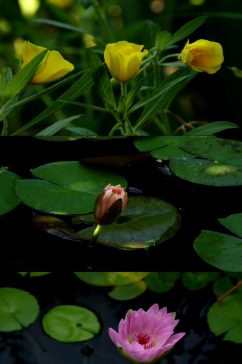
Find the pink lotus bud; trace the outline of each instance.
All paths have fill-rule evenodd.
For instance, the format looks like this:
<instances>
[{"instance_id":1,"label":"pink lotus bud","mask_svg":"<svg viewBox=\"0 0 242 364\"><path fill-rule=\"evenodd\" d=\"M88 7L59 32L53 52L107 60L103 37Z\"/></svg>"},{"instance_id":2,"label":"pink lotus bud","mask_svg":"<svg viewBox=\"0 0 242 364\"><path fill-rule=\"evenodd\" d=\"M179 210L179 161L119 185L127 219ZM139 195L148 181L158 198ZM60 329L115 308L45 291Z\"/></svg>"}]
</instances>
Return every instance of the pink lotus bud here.
<instances>
[{"instance_id":1,"label":"pink lotus bud","mask_svg":"<svg viewBox=\"0 0 242 364\"><path fill-rule=\"evenodd\" d=\"M111 339L118 348L121 348L123 354L131 361L141 363L150 363L157 360L175 345L175 343L181 339L186 333L179 333L173 335L175 326L178 324L179 320L175 320L174 313L167 313L167 308L165 307L160 310L158 304L153 304L146 312L142 308L136 311L129 310L124 319L121 320L118 327L118 333L111 328L109 328L109 335Z\"/></svg>"},{"instance_id":2,"label":"pink lotus bud","mask_svg":"<svg viewBox=\"0 0 242 364\"><path fill-rule=\"evenodd\" d=\"M125 207L128 199L127 192L120 185L114 186L108 184L104 189L102 193L98 197L96 203L95 212L95 216L96 220L99 225L108 225L114 222L118 218L122 211Z\"/></svg>"}]
</instances>

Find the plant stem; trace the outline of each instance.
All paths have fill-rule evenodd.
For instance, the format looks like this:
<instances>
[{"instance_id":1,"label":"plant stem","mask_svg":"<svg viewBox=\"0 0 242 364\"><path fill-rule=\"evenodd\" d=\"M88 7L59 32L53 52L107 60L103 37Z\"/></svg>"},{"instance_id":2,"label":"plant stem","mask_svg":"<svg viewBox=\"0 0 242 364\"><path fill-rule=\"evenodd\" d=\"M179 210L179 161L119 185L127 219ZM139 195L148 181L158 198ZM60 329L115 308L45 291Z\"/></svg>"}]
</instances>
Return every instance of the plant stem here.
<instances>
[{"instance_id":1,"label":"plant stem","mask_svg":"<svg viewBox=\"0 0 242 364\"><path fill-rule=\"evenodd\" d=\"M7 136L8 134L8 122L6 117L4 116L2 116L3 127L1 132L1 136Z\"/></svg>"},{"instance_id":2,"label":"plant stem","mask_svg":"<svg viewBox=\"0 0 242 364\"><path fill-rule=\"evenodd\" d=\"M90 242L92 243L95 242L98 236L99 235L102 228L103 227L99 224L98 224L95 229L94 231Z\"/></svg>"},{"instance_id":3,"label":"plant stem","mask_svg":"<svg viewBox=\"0 0 242 364\"><path fill-rule=\"evenodd\" d=\"M108 20L106 16L106 13L99 1L95 0L93 2L93 6L95 11L100 25L103 29L104 34L107 41L110 42L114 42L114 36L112 31L109 25Z\"/></svg>"},{"instance_id":4,"label":"plant stem","mask_svg":"<svg viewBox=\"0 0 242 364\"><path fill-rule=\"evenodd\" d=\"M126 136L134 135L134 131L128 118L127 108L126 104L127 94L127 82L122 82L120 83L121 87L121 96L123 103L123 108L122 123L121 128L122 126L122 133L125 137Z\"/></svg>"},{"instance_id":5,"label":"plant stem","mask_svg":"<svg viewBox=\"0 0 242 364\"><path fill-rule=\"evenodd\" d=\"M221 302L222 301L228 296L240 287L242 286L242 280L240 281L233 287L222 295L217 298L218 299L216 300Z\"/></svg>"},{"instance_id":6,"label":"plant stem","mask_svg":"<svg viewBox=\"0 0 242 364\"><path fill-rule=\"evenodd\" d=\"M174 54L170 54L163 57L158 63L159 65L163 65L161 64L168 59L176 57L179 57L180 53L176 53Z\"/></svg>"}]
</instances>

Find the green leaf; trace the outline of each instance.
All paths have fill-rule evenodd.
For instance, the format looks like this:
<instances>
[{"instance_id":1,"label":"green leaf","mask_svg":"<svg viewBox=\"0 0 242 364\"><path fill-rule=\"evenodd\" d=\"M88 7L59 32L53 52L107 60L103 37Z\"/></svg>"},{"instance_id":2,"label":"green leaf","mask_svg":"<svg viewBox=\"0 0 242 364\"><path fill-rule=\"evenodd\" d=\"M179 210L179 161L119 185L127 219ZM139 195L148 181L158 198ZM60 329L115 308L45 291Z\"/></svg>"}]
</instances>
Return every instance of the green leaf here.
<instances>
[{"instance_id":1,"label":"green leaf","mask_svg":"<svg viewBox=\"0 0 242 364\"><path fill-rule=\"evenodd\" d=\"M172 289L174 286L177 280L180 276L180 272L152 272L146 277L145 281L149 289L154 292L161 293L166 292Z\"/></svg>"},{"instance_id":2,"label":"green leaf","mask_svg":"<svg viewBox=\"0 0 242 364\"><path fill-rule=\"evenodd\" d=\"M162 51L171 40L172 38L172 34L169 32L165 30L157 32L155 42L156 47L158 51Z\"/></svg>"},{"instance_id":3,"label":"green leaf","mask_svg":"<svg viewBox=\"0 0 242 364\"><path fill-rule=\"evenodd\" d=\"M10 99L14 98L17 95L24 89L28 82L30 82L37 70L40 64L44 58L48 50L45 50L33 58L30 62L17 73L7 85L5 89L0 93L0 98L2 101L2 103L4 103Z\"/></svg>"},{"instance_id":4,"label":"green leaf","mask_svg":"<svg viewBox=\"0 0 242 364\"><path fill-rule=\"evenodd\" d=\"M21 330L33 323L37 319L39 312L39 306L37 301L35 297L29 293L23 290L12 288L5 287L0 289L0 331L5 332L9 332L14 331Z\"/></svg>"},{"instance_id":5,"label":"green leaf","mask_svg":"<svg viewBox=\"0 0 242 364\"><path fill-rule=\"evenodd\" d=\"M24 276L35 277L39 277L47 275L51 273L52 272L17 272L21 275Z\"/></svg>"},{"instance_id":6,"label":"green leaf","mask_svg":"<svg viewBox=\"0 0 242 364\"><path fill-rule=\"evenodd\" d=\"M35 18L31 20L33 21L32 22L40 24L45 24L53 26L57 28L69 30L72 32L74 32L84 34L88 33L88 31L87 30L80 27L77 27L69 24L54 20L43 18Z\"/></svg>"},{"instance_id":7,"label":"green leaf","mask_svg":"<svg viewBox=\"0 0 242 364\"><path fill-rule=\"evenodd\" d=\"M200 16L190 21L185 24L173 34L171 39L167 45L172 45L170 44L176 43L183 39L187 37L192 33L206 21L208 17L206 16Z\"/></svg>"},{"instance_id":8,"label":"green leaf","mask_svg":"<svg viewBox=\"0 0 242 364\"><path fill-rule=\"evenodd\" d=\"M241 78L242 78L242 70L241 70L238 68L234 66L230 67L228 67L234 74L236 77Z\"/></svg>"},{"instance_id":9,"label":"green leaf","mask_svg":"<svg viewBox=\"0 0 242 364\"><path fill-rule=\"evenodd\" d=\"M70 126L66 128L66 129L69 135L74 136L97 136L97 134L93 131L89 129L85 128L78 127L72 126Z\"/></svg>"},{"instance_id":10,"label":"green leaf","mask_svg":"<svg viewBox=\"0 0 242 364\"><path fill-rule=\"evenodd\" d=\"M0 168L0 215L6 214L19 205L20 201L15 192L15 188L16 182L21 179L20 178L19 176L12 172L10 172L4 168Z\"/></svg>"},{"instance_id":11,"label":"green leaf","mask_svg":"<svg viewBox=\"0 0 242 364\"><path fill-rule=\"evenodd\" d=\"M110 78L104 65L100 59L95 52L94 53L91 49L87 49L87 54L89 59L90 67L92 68L93 72L93 81L97 90L98 93L101 98L106 105L111 108L114 109L116 108L116 102L112 87L112 85L110 81Z\"/></svg>"},{"instance_id":12,"label":"green leaf","mask_svg":"<svg viewBox=\"0 0 242 364\"><path fill-rule=\"evenodd\" d=\"M67 127L72 121L77 119L81 117L81 115L73 115L73 116L59 120L51 125L47 127L35 135L38 136L52 136L59 132L62 129Z\"/></svg>"},{"instance_id":13,"label":"green leaf","mask_svg":"<svg viewBox=\"0 0 242 364\"><path fill-rule=\"evenodd\" d=\"M120 301L124 301L136 298L137 297L144 293L147 288L147 287L144 281L141 280L126 286L118 286L114 287L114 289L107 294L112 298Z\"/></svg>"},{"instance_id":14,"label":"green leaf","mask_svg":"<svg viewBox=\"0 0 242 364\"><path fill-rule=\"evenodd\" d=\"M242 153L242 142L238 141L219 138L208 138L200 139L198 144L195 137L188 142L184 145L184 149L188 152L193 154L197 157L200 157L219 162L224 163L228 165L233 165L241 167Z\"/></svg>"},{"instance_id":15,"label":"green leaf","mask_svg":"<svg viewBox=\"0 0 242 364\"><path fill-rule=\"evenodd\" d=\"M175 235L180 226L180 217L178 212L175 207L168 203L156 198L143 196L130 196L127 205L117 222L107 226L103 226L99 235L95 243L99 243L120 249L141 249L148 248L153 245L166 241ZM89 240L93 234L94 228L92 227L79 231L78 236L84 240Z\"/></svg>"},{"instance_id":16,"label":"green leaf","mask_svg":"<svg viewBox=\"0 0 242 364\"><path fill-rule=\"evenodd\" d=\"M208 136L213 135L219 132L229 129L238 128L238 127L239 126L234 123L227 121L217 121L215 122L211 122L207 124L191 129L190 131L186 133L186 135L199 136Z\"/></svg>"},{"instance_id":17,"label":"green leaf","mask_svg":"<svg viewBox=\"0 0 242 364\"><path fill-rule=\"evenodd\" d=\"M194 243L194 248L198 255L205 261L218 269L230 272L242 272L242 239L228 235L216 232L204 230L195 240Z\"/></svg>"},{"instance_id":18,"label":"green leaf","mask_svg":"<svg viewBox=\"0 0 242 364\"><path fill-rule=\"evenodd\" d=\"M137 282L146 277L149 273L150 272L74 272L77 277L87 283L92 285L101 286L124 286Z\"/></svg>"},{"instance_id":19,"label":"green leaf","mask_svg":"<svg viewBox=\"0 0 242 364\"><path fill-rule=\"evenodd\" d=\"M15 132L12 134L15 135L21 133L27 129L36 125L42 121L53 115L53 114L64 106L66 106L66 101L73 101L78 98L81 94L85 93L88 89L92 87L93 83L91 75L91 70L89 69L66 91L61 95L47 107L44 111L39 114L33 119Z\"/></svg>"},{"instance_id":20,"label":"green leaf","mask_svg":"<svg viewBox=\"0 0 242 364\"><path fill-rule=\"evenodd\" d=\"M178 177L183 179L194 183L207 185L214 186L238 186L242 185L242 167L238 167L234 165L222 164L215 162L210 161L203 159L186 158L184 159L174 159L170 161L170 168L173 173Z\"/></svg>"},{"instance_id":21,"label":"green leaf","mask_svg":"<svg viewBox=\"0 0 242 364\"><path fill-rule=\"evenodd\" d=\"M213 286L213 290L214 294L218 297L224 294L228 291L234 286L229 278L230 277L221 277L221 278L215 281Z\"/></svg>"},{"instance_id":22,"label":"green leaf","mask_svg":"<svg viewBox=\"0 0 242 364\"><path fill-rule=\"evenodd\" d=\"M191 70L183 69L177 71L166 79L158 89L156 89L153 93L143 100L134 105L129 111L130 113L136 110L141 107L145 106L145 107L138 119L135 126L135 130L143 127L146 122L150 119L158 112L164 109L174 98L186 85L195 75L195 73L190 71Z\"/></svg>"},{"instance_id":23,"label":"green leaf","mask_svg":"<svg viewBox=\"0 0 242 364\"><path fill-rule=\"evenodd\" d=\"M212 332L217 336L225 333L224 340L231 341L242 345L242 294L235 293L237 294L232 294L224 299L224 300L219 302L215 302L210 308L208 312L208 324Z\"/></svg>"},{"instance_id":24,"label":"green leaf","mask_svg":"<svg viewBox=\"0 0 242 364\"><path fill-rule=\"evenodd\" d=\"M67 343L74 342L79 342L88 340L94 337L100 330L100 324L96 315L91 311L83 307L71 305L62 305L53 308L47 312L44 316L42 321L43 329L49 336L58 341Z\"/></svg>"},{"instance_id":25,"label":"green leaf","mask_svg":"<svg viewBox=\"0 0 242 364\"><path fill-rule=\"evenodd\" d=\"M234 234L242 238L242 213L237 213L239 214L234 214L227 217L218 219L219 222L230 231Z\"/></svg>"},{"instance_id":26,"label":"green leaf","mask_svg":"<svg viewBox=\"0 0 242 364\"><path fill-rule=\"evenodd\" d=\"M182 282L184 286L188 289L193 290L198 290L203 288L207 286L209 282L213 281L219 277L221 273L215 272L186 272L182 274Z\"/></svg>"},{"instance_id":27,"label":"green leaf","mask_svg":"<svg viewBox=\"0 0 242 364\"><path fill-rule=\"evenodd\" d=\"M98 195L108 183L112 183L113 185L120 184L124 187L128 184L125 179L117 174L107 171L103 169L91 168L74 161L70 162L62 162L50 163L31 170L34 176L43 180L32 179L19 181L16 186L16 192L19 198L27 205L37 210L55 214L65 215L87 213L93 211L95 202Z\"/></svg>"}]
</instances>

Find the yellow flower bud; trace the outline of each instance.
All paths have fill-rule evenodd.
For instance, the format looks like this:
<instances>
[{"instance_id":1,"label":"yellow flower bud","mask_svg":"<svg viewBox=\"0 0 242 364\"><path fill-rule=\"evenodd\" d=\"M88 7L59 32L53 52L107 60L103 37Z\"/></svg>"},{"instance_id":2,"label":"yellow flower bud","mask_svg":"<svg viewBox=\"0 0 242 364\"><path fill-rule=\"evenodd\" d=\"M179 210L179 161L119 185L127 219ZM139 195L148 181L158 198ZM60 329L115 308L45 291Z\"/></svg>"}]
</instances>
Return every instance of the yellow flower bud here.
<instances>
[{"instance_id":1,"label":"yellow flower bud","mask_svg":"<svg viewBox=\"0 0 242 364\"><path fill-rule=\"evenodd\" d=\"M147 49L142 51L144 45L139 45L125 41L119 41L119 42L107 44L104 53L104 58L108 68L111 73L113 77L120 81L127 81L136 75L140 68L143 59L148 53Z\"/></svg>"},{"instance_id":2,"label":"yellow flower bud","mask_svg":"<svg viewBox=\"0 0 242 364\"><path fill-rule=\"evenodd\" d=\"M208 41L208 40L201 39L191 43L187 42L180 55L180 60L192 68L196 71L201 72L206 72L210 74L216 73L220 69L222 64L224 60L223 51L221 44L217 42Z\"/></svg>"},{"instance_id":3,"label":"yellow flower bud","mask_svg":"<svg viewBox=\"0 0 242 364\"><path fill-rule=\"evenodd\" d=\"M74 68L73 64L64 59L62 55L57 51L48 51L46 55L40 65L31 82L35 84L47 83L58 79L62 77L73 70ZM46 48L39 46L37 46L29 42L24 42L21 51L21 57L23 62L21 66L22 68L26 65L38 54L45 50Z\"/></svg>"},{"instance_id":4,"label":"yellow flower bud","mask_svg":"<svg viewBox=\"0 0 242 364\"><path fill-rule=\"evenodd\" d=\"M64 9L70 7L74 2L74 0L48 0L49 3L54 5L60 8Z\"/></svg>"},{"instance_id":5,"label":"yellow flower bud","mask_svg":"<svg viewBox=\"0 0 242 364\"><path fill-rule=\"evenodd\" d=\"M88 34L84 34L83 37L83 42L86 48L88 48L95 47L96 45L95 39L92 35L87 33Z\"/></svg>"}]
</instances>

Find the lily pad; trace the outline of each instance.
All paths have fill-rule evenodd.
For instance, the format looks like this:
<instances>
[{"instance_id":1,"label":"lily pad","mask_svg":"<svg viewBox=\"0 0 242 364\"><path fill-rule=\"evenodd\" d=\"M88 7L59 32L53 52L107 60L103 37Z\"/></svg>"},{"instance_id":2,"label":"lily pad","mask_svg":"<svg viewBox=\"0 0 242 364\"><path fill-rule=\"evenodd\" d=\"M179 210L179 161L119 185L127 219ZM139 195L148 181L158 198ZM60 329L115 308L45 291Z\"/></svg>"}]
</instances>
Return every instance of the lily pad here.
<instances>
[{"instance_id":1,"label":"lily pad","mask_svg":"<svg viewBox=\"0 0 242 364\"><path fill-rule=\"evenodd\" d=\"M37 319L39 312L39 306L37 301L35 297L29 293L23 290L12 288L5 287L0 289L0 331L7 332L21 330L33 323Z\"/></svg>"},{"instance_id":2,"label":"lily pad","mask_svg":"<svg viewBox=\"0 0 242 364\"><path fill-rule=\"evenodd\" d=\"M242 343L242 293L235 293L227 297L222 301L217 302L213 304L210 308L208 312L208 323L211 331L217 336L225 333L224 340L231 341L240 344Z\"/></svg>"},{"instance_id":3,"label":"lily pad","mask_svg":"<svg viewBox=\"0 0 242 364\"><path fill-rule=\"evenodd\" d=\"M242 272L242 239L225 234L205 230L197 237L194 243L194 248L198 255L208 263L219 269L230 272Z\"/></svg>"},{"instance_id":4,"label":"lily pad","mask_svg":"<svg viewBox=\"0 0 242 364\"><path fill-rule=\"evenodd\" d=\"M94 337L100 330L100 324L96 315L91 311L83 307L71 305L62 305L53 308L46 313L43 318L42 322L44 331L51 337L57 341L66 342L79 342L88 340Z\"/></svg>"},{"instance_id":5,"label":"lily pad","mask_svg":"<svg viewBox=\"0 0 242 364\"><path fill-rule=\"evenodd\" d=\"M180 227L180 215L174 206L164 201L157 198L145 196L131 196L128 201L128 203L121 216L116 223L102 227L100 234L95 242L120 249L143 249L165 241L174 236ZM90 240L93 234L95 226L78 232L79 237L84 240Z\"/></svg>"},{"instance_id":6,"label":"lily pad","mask_svg":"<svg viewBox=\"0 0 242 364\"><path fill-rule=\"evenodd\" d=\"M144 281L140 280L132 284L124 286L118 286L114 287L112 291L107 294L112 298L120 301L124 301L132 299L137 297L144 293L147 288L146 284Z\"/></svg>"},{"instance_id":7,"label":"lily pad","mask_svg":"<svg viewBox=\"0 0 242 364\"><path fill-rule=\"evenodd\" d=\"M0 215L6 214L18 206L21 201L20 200L17 196L15 192L15 186L17 181L20 180L20 177L14 173L9 171L8 170L4 168L0 168Z\"/></svg>"},{"instance_id":8,"label":"lily pad","mask_svg":"<svg viewBox=\"0 0 242 364\"><path fill-rule=\"evenodd\" d=\"M184 150L183 145L189 141L195 138L191 136L162 136L158 137L140 138L133 141L138 150L144 152L151 151L151 155L155 158L159 158L164 160L168 160L175 157L180 157L178 158L187 157L192 157L192 154ZM196 139L200 139L197 136Z\"/></svg>"},{"instance_id":9,"label":"lily pad","mask_svg":"<svg viewBox=\"0 0 242 364\"><path fill-rule=\"evenodd\" d=\"M177 159L170 161L170 167L171 171L178 177L194 183L213 186L237 186L242 185L242 166L240 167L232 165L226 163L222 164L217 162L214 162L204 159L184 158L186 159Z\"/></svg>"},{"instance_id":10,"label":"lily pad","mask_svg":"<svg viewBox=\"0 0 242 364\"><path fill-rule=\"evenodd\" d=\"M123 286L139 281L144 278L150 273L148 272L75 272L75 275L86 283L99 286Z\"/></svg>"},{"instance_id":11,"label":"lily pad","mask_svg":"<svg viewBox=\"0 0 242 364\"><path fill-rule=\"evenodd\" d=\"M151 272L145 280L146 283L148 287L151 291L161 293L166 292L173 288L177 280L180 276L181 272Z\"/></svg>"},{"instance_id":12,"label":"lily pad","mask_svg":"<svg viewBox=\"0 0 242 364\"><path fill-rule=\"evenodd\" d=\"M188 140L184 148L188 152L193 154L196 156L205 158L213 161L217 161L223 164L224 163L227 165L234 165L240 167L242 159L242 142L237 141L233 140L229 140L220 138L206 138L198 143L195 138L192 140Z\"/></svg>"},{"instance_id":13,"label":"lily pad","mask_svg":"<svg viewBox=\"0 0 242 364\"><path fill-rule=\"evenodd\" d=\"M198 290L203 288L207 286L209 282L216 280L220 275L220 273L216 272L184 272L182 276L182 282L184 286L185 287L191 290Z\"/></svg>"},{"instance_id":14,"label":"lily pad","mask_svg":"<svg viewBox=\"0 0 242 364\"><path fill-rule=\"evenodd\" d=\"M44 165L32 170L33 175L42 179L32 179L19 181L16 186L16 192L19 198L27 205L37 210L44 212L61 215L79 214L86 213L93 211L97 196L109 182L114 185L121 184L123 188L127 186L127 181L122 177L117 174L106 170L88 167L77 162L57 162Z\"/></svg>"},{"instance_id":15,"label":"lily pad","mask_svg":"<svg viewBox=\"0 0 242 364\"><path fill-rule=\"evenodd\" d=\"M221 218L217 220L220 222L220 223L234 234L242 238L242 213L237 213L239 214L233 214L225 218Z\"/></svg>"}]
</instances>

